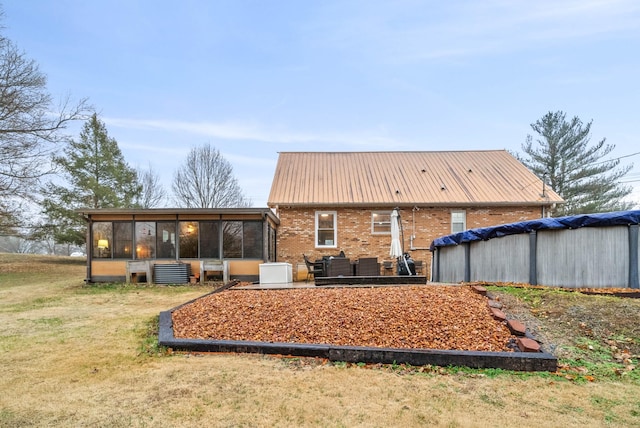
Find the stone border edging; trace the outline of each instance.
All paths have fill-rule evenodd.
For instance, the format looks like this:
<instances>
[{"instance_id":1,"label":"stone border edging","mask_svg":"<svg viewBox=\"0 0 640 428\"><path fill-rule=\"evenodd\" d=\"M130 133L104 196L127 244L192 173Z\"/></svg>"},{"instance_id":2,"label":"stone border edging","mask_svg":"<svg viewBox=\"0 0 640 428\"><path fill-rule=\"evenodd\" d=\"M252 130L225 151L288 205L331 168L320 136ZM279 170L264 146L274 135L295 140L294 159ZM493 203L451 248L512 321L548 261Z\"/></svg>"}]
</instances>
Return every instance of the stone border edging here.
<instances>
[{"instance_id":1,"label":"stone border edging","mask_svg":"<svg viewBox=\"0 0 640 428\"><path fill-rule=\"evenodd\" d=\"M510 318L502 311L503 305L491 296L489 296L486 288L480 285L471 285L472 291L487 298L488 306L494 319L502 323L510 330L512 334L516 336L516 340L515 344L521 352L540 352L542 351L540 342L534 337L530 333L525 324L515 319Z\"/></svg>"}]
</instances>

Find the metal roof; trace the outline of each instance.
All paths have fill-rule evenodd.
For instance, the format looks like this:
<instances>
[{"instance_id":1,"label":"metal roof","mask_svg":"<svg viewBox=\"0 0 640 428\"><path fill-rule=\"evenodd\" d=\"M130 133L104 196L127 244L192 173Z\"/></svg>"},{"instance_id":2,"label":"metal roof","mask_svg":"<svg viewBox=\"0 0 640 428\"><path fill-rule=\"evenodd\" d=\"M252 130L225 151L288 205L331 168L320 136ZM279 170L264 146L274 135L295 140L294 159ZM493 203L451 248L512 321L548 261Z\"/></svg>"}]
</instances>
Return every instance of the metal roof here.
<instances>
[{"instance_id":1,"label":"metal roof","mask_svg":"<svg viewBox=\"0 0 640 428\"><path fill-rule=\"evenodd\" d=\"M488 150L484 151L447 151L331 152L281 152L279 156L267 205L271 207L282 206L369 206L373 205L386 206L420 204L434 206L507 205L547 205L564 202L560 196L547 187L543 192L543 182L506 150Z\"/></svg>"},{"instance_id":2,"label":"metal roof","mask_svg":"<svg viewBox=\"0 0 640 428\"><path fill-rule=\"evenodd\" d=\"M279 219L270 208L158 208L144 209L122 208L88 209L77 209L78 213L86 217L96 215L145 215L149 216L158 215L191 215L195 216L202 215L223 215L228 216L257 215L270 217L275 222L279 225Z\"/></svg>"}]
</instances>

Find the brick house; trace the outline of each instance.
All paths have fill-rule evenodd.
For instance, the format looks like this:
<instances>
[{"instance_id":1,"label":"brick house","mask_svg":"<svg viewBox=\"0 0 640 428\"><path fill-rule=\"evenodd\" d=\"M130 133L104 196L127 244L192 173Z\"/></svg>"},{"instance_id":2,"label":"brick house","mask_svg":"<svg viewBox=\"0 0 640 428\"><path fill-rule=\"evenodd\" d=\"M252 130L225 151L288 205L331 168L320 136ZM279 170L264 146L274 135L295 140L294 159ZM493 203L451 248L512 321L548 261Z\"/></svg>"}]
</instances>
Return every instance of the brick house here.
<instances>
[{"instance_id":1,"label":"brick house","mask_svg":"<svg viewBox=\"0 0 640 428\"><path fill-rule=\"evenodd\" d=\"M519 161L505 150L486 151L392 152L281 152L279 156L267 205L280 220L277 231L277 261L292 263L295 278L302 279L306 274L302 254L314 259L343 252L348 258L377 257L379 261L389 260L390 236L390 215L393 208L398 207L401 217L404 250L425 265L424 272L429 279L430 261L429 244L437 237L463 230L545 217L551 205L564 202L560 196L547 187Z\"/></svg>"}]
</instances>

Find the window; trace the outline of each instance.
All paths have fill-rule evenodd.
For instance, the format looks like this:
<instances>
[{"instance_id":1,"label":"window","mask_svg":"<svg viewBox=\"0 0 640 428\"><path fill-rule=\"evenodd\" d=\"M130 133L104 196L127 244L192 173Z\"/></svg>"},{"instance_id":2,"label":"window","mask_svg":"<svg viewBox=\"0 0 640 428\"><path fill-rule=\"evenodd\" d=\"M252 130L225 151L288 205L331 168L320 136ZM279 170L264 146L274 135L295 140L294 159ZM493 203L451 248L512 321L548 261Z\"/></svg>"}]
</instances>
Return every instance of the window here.
<instances>
[{"instance_id":1,"label":"window","mask_svg":"<svg viewBox=\"0 0 640 428\"><path fill-rule=\"evenodd\" d=\"M336 212L318 211L320 212L316 212L316 247L320 247L337 248L337 243Z\"/></svg>"},{"instance_id":2,"label":"window","mask_svg":"<svg viewBox=\"0 0 640 428\"><path fill-rule=\"evenodd\" d=\"M242 258L242 221L225 221L223 224L223 254L224 258Z\"/></svg>"},{"instance_id":3,"label":"window","mask_svg":"<svg viewBox=\"0 0 640 428\"><path fill-rule=\"evenodd\" d=\"M376 211L372 213L372 234L391 234L391 212L383 211Z\"/></svg>"},{"instance_id":4,"label":"window","mask_svg":"<svg viewBox=\"0 0 640 428\"><path fill-rule=\"evenodd\" d=\"M220 252L220 239L219 230L220 222L216 221L210 221L206 222L200 222L200 258L211 258L218 259L221 257Z\"/></svg>"},{"instance_id":5,"label":"window","mask_svg":"<svg viewBox=\"0 0 640 428\"><path fill-rule=\"evenodd\" d=\"M198 248L199 226L198 222L191 221L193 222L179 222L179 258L198 258Z\"/></svg>"},{"instance_id":6,"label":"window","mask_svg":"<svg viewBox=\"0 0 640 428\"><path fill-rule=\"evenodd\" d=\"M94 258L111 258L111 250L113 238L112 237L113 226L111 222L96 222L92 224L92 254Z\"/></svg>"},{"instance_id":7,"label":"window","mask_svg":"<svg viewBox=\"0 0 640 428\"><path fill-rule=\"evenodd\" d=\"M457 233L466 230L466 211L451 211L451 233Z\"/></svg>"},{"instance_id":8,"label":"window","mask_svg":"<svg viewBox=\"0 0 640 428\"><path fill-rule=\"evenodd\" d=\"M131 222L95 222L92 226L92 254L93 258L97 258L132 259L132 237L133 226Z\"/></svg>"},{"instance_id":9,"label":"window","mask_svg":"<svg viewBox=\"0 0 640 428\"><path fill-rule=\"evenodd\" d=\"M96 259L133 259L135 254L135 259L183 259L212 258L263 259L265 239L262 221L218 221L148 221L128 222L124 221L112 222L93 222L91 228L91 243L87 246L91 249L92 257ZM270 228L271 239L268 257L272 260L275 256L275 230Z\"/></svg>"},{"instance_id":10,"label":"window","mask_svg":"<svg viewBox=\"0 0 640 428\"><path fill-rule=\"evenodd\" d=\"M245 221L243 224L243 258L247 259L248 258L263 259L263 235L262 222L252 221Z\"/></svg>"},{"instance_id":11,"label":"window","mask_svg":"<svg viewBox=\"0 0 640 428\"><path fill-rule=\"evenodd\" d=\"M132 259L133 237L133 224L130 222L115 222L113 225L113 236L114 240L113 245L113 257L121 259Z\"/></svg>"},{"instance_id":12,"label":"window","mask_svg":"<svg viewBox=\"0 0 640 428\"><path fill-rule=\"evenodd\" d=\"M223 224L223 258L263 259L263 231L262 229L263 223L258 221L225 221Z\"/></svg>"},{"instance_id":13,"label":"window","mask_svg":"<svg viewBox=\"0 0 640 428\"><path fill-rule=\"evenodd\" d=\"M136 259L148 259L155 258L156 252L156 226L155 222L135 222L136 240Z\"/></svg>"},{"instance_id":14,"label":"window","mask_svg":"<svg viewBox=\"0 0 640 428\"><path fill-rule=\"evenodd\" d=\"M176 224L174 220L173 222L157 222L157 258L168 258L175 259L176 255L175 249L176 239Z\"/></svg>"}]
</instances>

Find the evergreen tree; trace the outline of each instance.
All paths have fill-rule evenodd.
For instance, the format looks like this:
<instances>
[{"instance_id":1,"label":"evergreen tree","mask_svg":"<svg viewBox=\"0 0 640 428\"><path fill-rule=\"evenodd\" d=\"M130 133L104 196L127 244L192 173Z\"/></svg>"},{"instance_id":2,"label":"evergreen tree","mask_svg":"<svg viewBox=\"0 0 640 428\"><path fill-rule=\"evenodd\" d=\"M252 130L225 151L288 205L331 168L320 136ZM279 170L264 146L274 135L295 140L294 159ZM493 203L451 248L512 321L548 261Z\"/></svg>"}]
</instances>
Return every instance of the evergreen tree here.
<instances>
[{"instance_id":1,"label":"evergreen tree","mask_svg":"<svg viewBox=\"0 0 640 428\"><path fill-rule=\"evenodd\" d=\"M619 167L620 159L604 160L616 146L605 144L606 138L592 145L589 137L592 122L585 124L576 116L567 122L565 113L561 111L548 113L530 126L539 136L535 141L531 135L527 136L526 142L522 147L526 157L519 156L521 161L565 200L565 204L558 205L551 214L555 216L623 210L631 208L632 204L622 200L633 191L630 187L622 185L619 180L628 173L632 166Z\"/></svg>"},{"instance_id":2,"label":"evergreen tree","mask_svg":"<svg viewBox=\"0 0 640 428\"><path fill-rule=\"evenodd\" d=\"M77 210L83 208L133 208L142 190L135 170L126 163L115 139L109 137L105 126L94 113L83 127L78 141L71 140L64 150L64 155L53 157L53 163L59 168L62 178L66 180L67 185L62 185L51 182L42 190L45 197L42 206L48 221L41 228L41 234L52 236L57 243L81 244L85 242L86 234L86 225L83 219L78 215Z\"/></svg>"}]
</instances>

